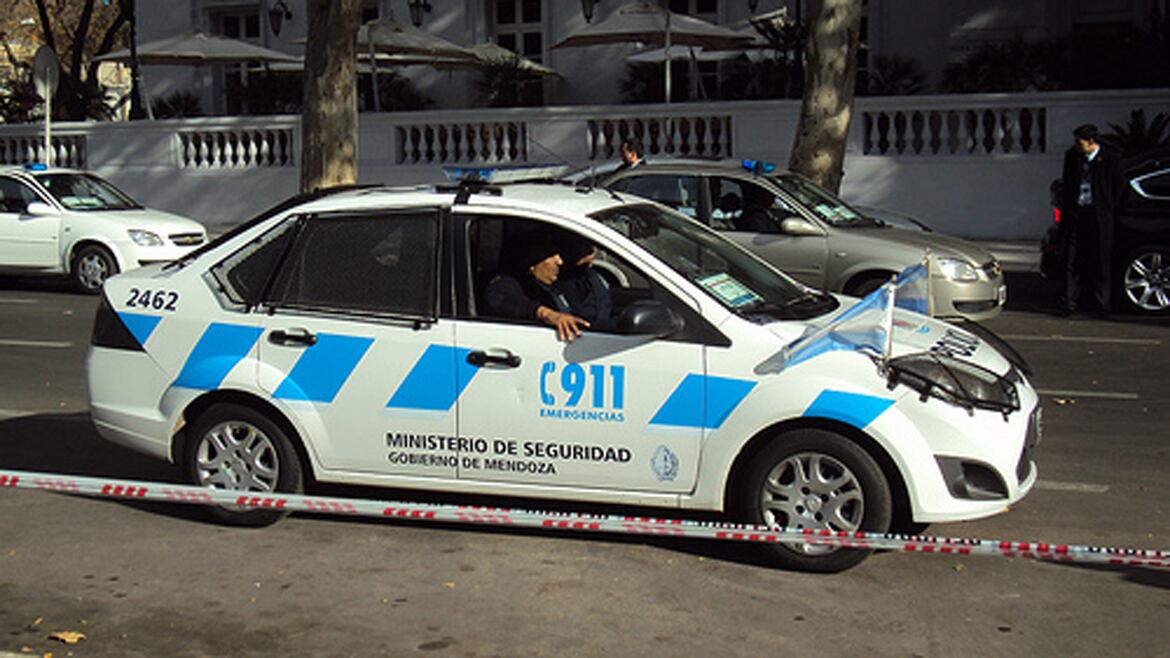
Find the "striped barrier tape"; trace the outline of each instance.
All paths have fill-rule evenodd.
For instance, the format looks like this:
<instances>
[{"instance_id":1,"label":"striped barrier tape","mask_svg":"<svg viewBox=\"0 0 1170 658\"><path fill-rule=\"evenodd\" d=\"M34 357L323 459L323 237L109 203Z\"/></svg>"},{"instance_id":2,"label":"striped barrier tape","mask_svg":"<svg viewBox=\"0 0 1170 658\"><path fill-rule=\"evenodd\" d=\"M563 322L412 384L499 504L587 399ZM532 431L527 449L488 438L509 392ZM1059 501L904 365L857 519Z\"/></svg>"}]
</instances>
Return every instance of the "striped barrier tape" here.
<instances>
[{"instance_id":1,"label":"striped barrier tape","mask_svg":"<svg viewBox=\"0 0 1170 658\"><path fill-rule=\"evenodd\" d=\"M887 533L854 532L781 528L676 519L469 506L449 504L396 502L276 493L248 493L155 482L131 481L31 472L0 470L0 488L20 488L97 497L205 505L225 505L308 513L462 524L507 526L519 528L626 534L759 543L793 542L827 546L912 553L1026 558L1047 561L1089 563L1170 570L1170 551L963 538L948 538Z\"/></svg>"}]
</instances>

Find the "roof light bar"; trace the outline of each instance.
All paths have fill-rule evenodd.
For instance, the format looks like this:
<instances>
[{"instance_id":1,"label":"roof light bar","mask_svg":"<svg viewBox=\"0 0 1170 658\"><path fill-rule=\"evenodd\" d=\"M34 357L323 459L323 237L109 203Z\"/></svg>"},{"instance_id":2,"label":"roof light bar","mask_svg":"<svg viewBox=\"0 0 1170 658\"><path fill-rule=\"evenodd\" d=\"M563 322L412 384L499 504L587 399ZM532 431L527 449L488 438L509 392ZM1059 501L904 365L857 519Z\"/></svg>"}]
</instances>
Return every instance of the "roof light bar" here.
<instances>
[{"instance_id":1,"label":"roof light bar","mask_svg":"<svg viewBox=\"0 0 1170 658\"><path fill-rule=\"evenodd\" d=\"M492 184L512 183L555 179L571 171L570 165L528 164L523 165L489 166L479 167L471 166L467 167L447 165L442 167L444 173L449 181L462 183L477 182Z\"/></svg>"},{"instance_id":2,"label":"roof light bar","mask_svg":"<svg viewBox=\"0 0 1170 658\"><path fill-rule=\"evenodd\" d=\"M757 175L771 173L777 168L773 163L749 159L745 159L741 163L742 168L749 172Z\"/></svg>"}]
</instances>

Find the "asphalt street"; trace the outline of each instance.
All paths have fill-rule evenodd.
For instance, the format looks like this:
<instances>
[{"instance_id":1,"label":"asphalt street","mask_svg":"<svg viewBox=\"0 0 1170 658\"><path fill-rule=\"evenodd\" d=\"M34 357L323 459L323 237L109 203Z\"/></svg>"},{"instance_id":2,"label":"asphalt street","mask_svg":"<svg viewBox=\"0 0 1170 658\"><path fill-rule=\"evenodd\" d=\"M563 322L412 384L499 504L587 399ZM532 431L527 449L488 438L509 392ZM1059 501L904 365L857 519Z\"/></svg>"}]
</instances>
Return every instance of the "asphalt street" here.
<instances>
[{"instance_id":1,"label":"asphalt street","mask_svg":"<svg viewBox=\"0 0 1170 658\"><path fill-rule=\"evenodd\" d=\"M1045 563L1016 559L883 553L842 574L827 576L780 571L761 563L749 546L662 538L612 537L411 524L295 515L268 529L236 529L206 523L195 508L85 498L6 488L0 491L0 655L145 656L304 656L435 655L468 656L796 655L937 656L951 655L1170 656L1170 571ZM926 534L1170 549L1170 410L1165 372L1170 362L1170 321L1129 316L1056 318L1049 289L1035 274L1009 274L1009 309L988 324L1030 361L1043 400L1044 438L1037 453L1041 479L1032 493L1007 514L974 522L932 526ZM102 442L88 423L84 362L96 299L72 293L58 280L0 279L0 468L178 482L175 468ZM400 499L406 492L319 488L320 493ZM86 637L68 646L50 635L67 630Z\"/></svg>"}]
</instances>

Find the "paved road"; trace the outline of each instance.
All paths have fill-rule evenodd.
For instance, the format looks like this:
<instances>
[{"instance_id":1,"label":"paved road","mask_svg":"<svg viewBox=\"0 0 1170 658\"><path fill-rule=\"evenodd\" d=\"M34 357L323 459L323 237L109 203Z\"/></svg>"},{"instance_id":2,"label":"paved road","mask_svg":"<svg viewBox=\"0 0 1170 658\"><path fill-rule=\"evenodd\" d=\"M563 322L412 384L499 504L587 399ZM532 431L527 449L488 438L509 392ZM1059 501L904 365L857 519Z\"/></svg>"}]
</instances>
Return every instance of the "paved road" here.
<instances>
[{"instance_id":1,"label":"paved road","mask_svg":"<svg viewBox=\"0 0 1170 658\"><path fill-rule=\"evenodd\" d=\"M449 655L453 656L816 655L1170 655L1170 572L1035 563L1025 560L879 554L847 573L823 576L778 571L758 562L749 547L700 542L554 535L297 516L263 530L231 529L205 523L193 509L6 490L0 493L0 657L7 652L85 656ZM1164 370L1170 361L1170 323L1129 317L1107 322L1049 317L1042 281L1030 275L1013 275L1009 310L990 324L1031 361L1044 396L1045 438L1039 452L1041 482L1011 513L976 522L933 527L937 534L1170 549L1168 399ZM101 442L87 422L83 362L95 300L70 293L53 281L0 281L0 467L175 481L175 469ZM69 647L47 638L54 631L82 631L87 639Z\"/></svg>"}]
</instances>

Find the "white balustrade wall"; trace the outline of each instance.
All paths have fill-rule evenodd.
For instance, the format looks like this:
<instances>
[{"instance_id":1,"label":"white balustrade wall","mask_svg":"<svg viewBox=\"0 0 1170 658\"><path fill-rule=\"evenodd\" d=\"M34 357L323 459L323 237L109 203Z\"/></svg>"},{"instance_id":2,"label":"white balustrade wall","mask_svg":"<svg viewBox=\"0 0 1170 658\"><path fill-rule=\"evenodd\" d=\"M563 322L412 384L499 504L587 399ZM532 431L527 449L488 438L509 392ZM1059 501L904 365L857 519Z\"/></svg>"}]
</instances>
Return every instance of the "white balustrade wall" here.
<instances>
[{"instance_id":1,"label":"white balustrade wall","mask_svg":"<svg viewBox=\"0 0 1170 658\"><path fill-rule=\"evenodd\" d=\"M1132 109L1144 109L1148 117L1170 109L1170 90L857 98L847 148L842 193L847 199L914 215L943 232L979 239L1038 239L1049 223L1048 184L1059 172L1061 158L1075 126L1094 121L1106 132L1110 123L1124 124ZM616 161L619 142L628 137L642 141L649 158L763 158L782 166L787 162L799 113L799 101L752 102L455 110L361 115L359 125L358 182L403 185L436 181L442 164L568 161L581 166ZM143 203L196 218L219 232L299 191L300 117L228 117L129 123L57 123L52 130L54 163L92 170L114 181ZM44 160L43 138L37 125L0 125L0 165Z\"/></svg>"}]
</instances>

